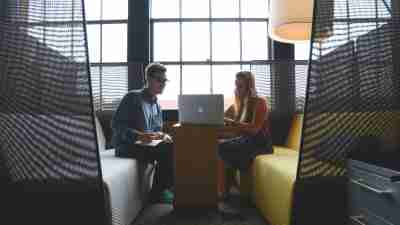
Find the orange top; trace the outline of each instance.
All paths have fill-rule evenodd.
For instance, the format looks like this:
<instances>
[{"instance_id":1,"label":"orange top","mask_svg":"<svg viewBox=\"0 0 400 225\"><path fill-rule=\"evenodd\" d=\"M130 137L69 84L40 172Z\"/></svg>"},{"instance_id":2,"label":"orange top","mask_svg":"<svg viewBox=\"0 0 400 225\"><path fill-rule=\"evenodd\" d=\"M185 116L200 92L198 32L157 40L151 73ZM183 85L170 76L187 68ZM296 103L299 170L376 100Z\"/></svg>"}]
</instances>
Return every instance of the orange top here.
<instances>
[{"instance_id":1,"label":"orange top","mask_svg":"<svg viewBox=\"0 0 400 225\"><path fill-rule=\"evenodd\" d=\"M242 134L254 136L259 135L266 136L266 137L270 135L269 124L269 112L266 101L265 99L258 97L250 97L247 103L246 109L241 112L236 114L235 111L234 105L231 105L228 109L225 114L226 117L230 118L239 123L236 128L236 132L242 133Z\"/></svg>"}]
</instances>

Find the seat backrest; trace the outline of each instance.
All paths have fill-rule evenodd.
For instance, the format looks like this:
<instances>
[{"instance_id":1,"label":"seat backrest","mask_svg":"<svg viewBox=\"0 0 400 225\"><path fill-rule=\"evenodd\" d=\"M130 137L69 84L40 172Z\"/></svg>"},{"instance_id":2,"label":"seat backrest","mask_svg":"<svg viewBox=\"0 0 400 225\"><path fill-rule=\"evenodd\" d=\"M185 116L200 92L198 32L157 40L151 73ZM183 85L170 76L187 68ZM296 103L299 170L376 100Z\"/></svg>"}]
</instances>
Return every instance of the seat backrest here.
<instances>
[{"instance_id":1,"label":"seat backrest","mask_svg":"<svg viewBox=\"0 0 400 225\"><path fill-rule=\"evenodd\" d=\"M101 123L98 118L96 114L94 115L95 121L96 131L97 135L97 139L98 147L99 151L103 151L106 150L106 140L103 129Z\"/></svg>"},{"instance_id":2,"label":"seat backrest","mask_svg":"<svg viewBox=\"0 0 400 225\"><path fill-rule=\"evenodd\" d=\"M106 149L112 148L111 141L112 137L112 133L111 122L114 111L110 110L106 110L104 111L97 111L96 114L97 118L98 118L102 128L106 141Z\"/></svg>"},{"instance_id":3,"label":"seat backrest","mask_svg":"<svg viewBox=\"0 0 400 225\"><path fill-rule=\"evenodd\" d=\"M302 131L303 119L303 114L295 114L293 117L291 124L286 142L286 147L287 147L294 150L299 151L300 147Z\"/></svg>"}]
</instances>

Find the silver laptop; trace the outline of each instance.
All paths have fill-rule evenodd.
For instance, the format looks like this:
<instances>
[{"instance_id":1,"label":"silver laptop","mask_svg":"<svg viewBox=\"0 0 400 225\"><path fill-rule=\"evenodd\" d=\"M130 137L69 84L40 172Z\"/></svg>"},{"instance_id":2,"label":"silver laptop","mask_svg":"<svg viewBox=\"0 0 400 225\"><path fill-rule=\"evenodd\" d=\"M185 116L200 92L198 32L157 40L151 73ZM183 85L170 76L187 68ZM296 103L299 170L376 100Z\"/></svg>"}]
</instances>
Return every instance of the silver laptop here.
<instances>
[{"instance_id":1,"label":"silver laptop","mask_svg":"<svg viewBox=\"0 0 400 225\"><path fill-rule=\"evenodd\" d=\"M179 121L182 124L211 125L224 125L224 99L222 94L210 95L202 94L204 95L178 95Z\"/></svg>"}]
</instances>

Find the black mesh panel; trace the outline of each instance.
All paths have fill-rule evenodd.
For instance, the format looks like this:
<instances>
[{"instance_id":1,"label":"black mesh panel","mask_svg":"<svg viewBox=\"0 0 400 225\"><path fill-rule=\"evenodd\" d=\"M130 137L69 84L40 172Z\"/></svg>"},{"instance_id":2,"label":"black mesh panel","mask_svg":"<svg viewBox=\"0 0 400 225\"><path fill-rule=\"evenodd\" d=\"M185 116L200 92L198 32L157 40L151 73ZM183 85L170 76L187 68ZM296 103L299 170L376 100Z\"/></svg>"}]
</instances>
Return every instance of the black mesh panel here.
<instances>
[{"instance_id":1,"label":"black mesh panel","mask_svg":"<svg viewBox=\"0 0 400 225\"><path fill-rule=\"evenodd\" d=\"M391 1L373 0L322 0L315 2L310 68L308 80L307 97L304 121L302 147L298 171L298 178L304 178L316 176L331 176L344 175L347 155L357 155L361 152L369 154L394 153L399 150L400 145L398 135L400 123L399 98L399 72L396 68L397 60L395 55L400 43L398 11L392 9ZM330 16L332 12L327 12L327 8L333 9L334 17ZM327 38L327 30L331 31Z\"/></svg>"},{"instance_id":2,"label":"black mesh panel","mask_svg":"<svg viewBox=\"0 0 400 225\"><path fill-rule=\"evenodd\" d=\"M9 224L106 224L102 183L93 117L90 80L87 61L87 49L82 0L31 0L29 1L6 1L7 6L0 18L0 163L0 174L5 182L1 189L1 203L3 211L1 220Z\"/></svg>"}]
</instances>

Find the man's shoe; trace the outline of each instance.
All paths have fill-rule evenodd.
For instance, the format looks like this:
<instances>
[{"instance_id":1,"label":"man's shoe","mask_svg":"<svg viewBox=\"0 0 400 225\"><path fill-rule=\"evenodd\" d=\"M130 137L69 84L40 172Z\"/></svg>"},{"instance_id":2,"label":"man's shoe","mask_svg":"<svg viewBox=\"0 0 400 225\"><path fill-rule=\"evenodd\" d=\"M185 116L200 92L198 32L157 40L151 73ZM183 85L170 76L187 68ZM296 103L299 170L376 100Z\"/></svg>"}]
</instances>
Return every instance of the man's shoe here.
<instances>
[{"instance_id":1,"label":"man's shoe","mask_svg":"<svg viewBox=\"0 0 400 225\"><path fill-rule=\"evenodd\" d=\"M167 189L168 190L164 190L161 194L160 201L160 203L169 204L173 204L174 198L174 193Z\"/></svg>"}]
</instances>

